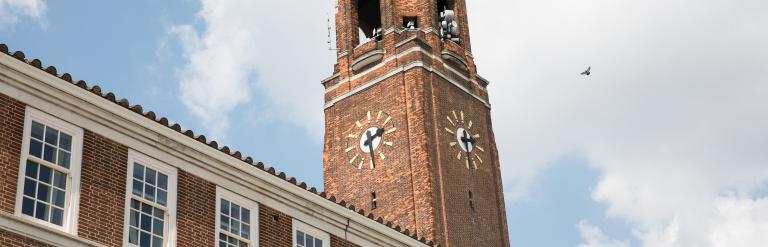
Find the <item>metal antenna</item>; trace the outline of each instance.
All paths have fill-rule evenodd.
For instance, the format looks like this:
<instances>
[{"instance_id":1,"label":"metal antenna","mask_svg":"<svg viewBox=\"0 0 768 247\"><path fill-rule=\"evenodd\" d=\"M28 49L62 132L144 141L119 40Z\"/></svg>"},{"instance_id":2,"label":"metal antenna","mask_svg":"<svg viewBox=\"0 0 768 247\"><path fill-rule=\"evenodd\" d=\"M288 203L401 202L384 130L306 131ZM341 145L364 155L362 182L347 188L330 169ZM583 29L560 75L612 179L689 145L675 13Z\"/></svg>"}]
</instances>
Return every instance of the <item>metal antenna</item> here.
<instances>
[{"instance_id":1,"label":"metal antenna","mask_svg":"<svg viewBox=\"0 0 768 247\"><path fill-rule=\"evenodd\" d=\"M330 14L328 13L326 13L327 17L327 40L328 50L337 50L333 44L332 39L332 28L330 20ZM338 3L334 2L334 10L337 11L338 11Z\"/></svg>"}]
</instances>

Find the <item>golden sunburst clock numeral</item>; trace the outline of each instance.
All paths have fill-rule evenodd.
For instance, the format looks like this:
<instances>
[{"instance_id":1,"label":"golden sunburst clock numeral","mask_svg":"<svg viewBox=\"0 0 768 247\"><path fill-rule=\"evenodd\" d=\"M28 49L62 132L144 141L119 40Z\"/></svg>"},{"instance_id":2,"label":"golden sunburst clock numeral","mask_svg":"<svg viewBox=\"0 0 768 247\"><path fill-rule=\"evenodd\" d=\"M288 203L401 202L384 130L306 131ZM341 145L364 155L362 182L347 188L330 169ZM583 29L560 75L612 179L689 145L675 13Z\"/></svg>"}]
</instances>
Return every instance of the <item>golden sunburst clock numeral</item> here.
<instances>
[{"instance_id":1,"label":"golden sunburst clock numeral","mask_svg":"<svg viewBox=\"0 0 768 247\"><path fill-rule=\"evenodd\" d=\"M345 134L346 138L344 138L345 146L342 147L349 163L357 166L358 169L369 168L373 169L379 165L379 161L387 159L388 151L394 144L392 133L396 131L394 118L382 110L370 110L363 113L358 119L354 121L354 126L350 128L349 132Z\"/></svg>"},{"instance_id":2,"label":"golden sunburst clock numeral","mask_svg":"<svg viewBox=\"0 0 768 247\"><path fill-rule=\"evenodd\" d=\"M463 110L453 110L444 117L449 121L444 129L450 137L448 144L451 149L459 149L456 155L456 159L460 162L463 160L465 167L469 169L478 169L479 164L484 163L480 153L486 151L481 147L476 145L481 137L480 133L471 133L470 131L474 125L474 121L472 121L471 116L467 116Z\"/></svg>"}]
</instances>

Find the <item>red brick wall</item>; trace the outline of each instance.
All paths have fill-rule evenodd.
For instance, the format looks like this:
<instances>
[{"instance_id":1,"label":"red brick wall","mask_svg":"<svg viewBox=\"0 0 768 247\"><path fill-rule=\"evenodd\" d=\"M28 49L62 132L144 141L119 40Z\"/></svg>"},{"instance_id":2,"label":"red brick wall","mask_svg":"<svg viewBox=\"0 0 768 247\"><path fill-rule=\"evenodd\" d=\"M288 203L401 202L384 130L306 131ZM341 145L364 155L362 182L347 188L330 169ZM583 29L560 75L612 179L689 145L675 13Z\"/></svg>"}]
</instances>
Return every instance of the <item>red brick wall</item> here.
<instances>
[{"instance_id":1,"label":"red brick wall","mask_svg":"<svg viewBox=\"0 0 768 247\"><path fill-rule=\"evenodd\" d=\"M14 233L3 230L0 230L0 247L54 247L53 245L49 245Z\"/></svg>"},{"instance_id":2,"label":"red brick wall","mask_svg":"<svg viewBox=\"0 0 768 247\"><path fill-rule=\"evenodd\" d=\"M125 200L126 193L125 188L128 154L128 148L107 138L86 130L84 134L82 166L81 173L80 204L78 226L78 236L110 246L121 246L122 244L124 226Z\"/></svg>"},{"instance_id":3,"label":"red brick wall","mask_svg":"<svg viewBox=\"0 0 768 247\"><path fill-rule=\"evenodd\" d=\"M0 93L0 210L7 213L14 213L17 188L21 149L22 143L25 108L25 104Z\"/></svg>"},{"instance_id":4,"label":"red brick wall","mask_svg":"<svg viewBox=\"0 0 768 247\"><path fill-rule=\"evenodd\" d=\"M178 170L178 194L177 217L177 246L210 246L215 243L216 192L216 185L204 179L195 176L182 170Z\"/></svg>"},{"instance_id":5,"label":"red brick wall","mask_svg":"<svg viewBox=\"0 0 768 247\"><path fill-rule=\"evenodd\" d=\"M292 234L292 219L290 216L261 204L259 206L259 246L282 247L291 247L293 238Z\"/></svg>"},{"instance_id":6,"label":"red brick wall","mask_svg":"<svg viewBox=\"0 0 768 247\"><path fill-rule=\"evenodd\" d=\"M442 42L435 33L408 32L387 34L376 46L387 53L380 63L357 71L349 70L349 64L360 55L356 49L347 51L357 35L354 0L339 0L340 11L337 17L337 37L340 49L336 67L339 75L326 82L325 100L328 102L388 73L418 62L432 71L417 67L397 74L340 101L325 110L326 129L324 155L324 177L326 190L329 194L383 218L444 246L509 246L498 157L491 127L490 110L483 103L442 77L447 77L481 99L488 100L485 84L471 81L478 79L473 58L464 51L470 49L466 5L464 0L452 1L459 19L462 40L460 45L450 42ZM359 170L349 163L350 157L344 154L349 145L346 139L357 120L362 118L366 112L382 110L392 116L398 130L395 134L382 138L395 143L394 147L386 151L386 161L373 170ZM483 152L474 151L483 161L478 170L467 170L463 159L457 160L458 146L448 146L457 139L446 134L445 128L449 124L446 118L453 111L464 111L466 119L473 119L472 134L480 134L479 144L484 148ZM382 1L382 16L384 25L399 27L403 16L418 16L421 28L436 25L436 8L434 0L404 0L394 2ZM459 55L468 63L466 67L441 58L442 51L449 51ZM415 51L388 61L392 56L417 46L430 56ZM378 209L371 209L371 192L376 192ZM469 207L469 190L473 192L474 211ZM394 45L414 36L417 38L398 46Z\"/></svg>"},{"instance_id":7,"label":"red brick wall","mask_svg":"<svg viewBox=\"0 0 768 247\"><path fill-rule=\"evenodd\" d=\"M342 237L338 237L334 235L331 235L331 247L360 247L360 246L350 242L344 240L343 235Z\"/></svg>"}]
</instances>

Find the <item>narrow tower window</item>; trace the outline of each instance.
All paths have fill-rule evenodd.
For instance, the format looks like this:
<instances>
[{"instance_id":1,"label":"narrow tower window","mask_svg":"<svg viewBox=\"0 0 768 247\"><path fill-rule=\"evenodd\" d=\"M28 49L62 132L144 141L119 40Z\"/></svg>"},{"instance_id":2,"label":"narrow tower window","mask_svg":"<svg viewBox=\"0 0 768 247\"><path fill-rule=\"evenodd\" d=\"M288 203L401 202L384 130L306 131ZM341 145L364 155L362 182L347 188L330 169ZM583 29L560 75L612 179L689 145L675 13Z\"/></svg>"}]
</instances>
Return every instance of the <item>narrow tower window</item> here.
<instances>
[{"instance_id":1,"label":"narrow tower window","mask_svg":"<svg viewBox=\"0 0 768 247\"><path fill-rule=\"evenodd\" d=\"M416 17L403 17L403 29L409 30L418 28L418 18Z\"/></svg>"},{"instance_id":2,"label":"narrow tower window","mask_svg":"<svg viewBox=\"0 0 768 247\"><path fill-rule=\"evenodd\" d=\"M377 199L376 194L377 193L373 192L371 194L372 199L371 204L372 209L376 209L377 207Z\"/></svg>"},{"instance_id":3,"label":"narrow tower window","mask_svg":"<svg viewBox=\"0 0 768 247\"><path fill-rule=\"evenodd\" d=\"M473 196L472 191L469 191L469 201L471 210L474 211L475 209L473 201Z\"/></svg>"},{"instance_id":4,"label":"narrow tower window","mask_svg":"<svg viewBox=\"0 0 768 247\"><path fill-rule=\"evenodd\" d=\"M382 35L381 26L382 28L381 19L380 4L380 0L358 0L357 10L358 10L359 43L359 44L363 44L375 39L376 40L380 40Z\"/></svg>"}]
</instances>

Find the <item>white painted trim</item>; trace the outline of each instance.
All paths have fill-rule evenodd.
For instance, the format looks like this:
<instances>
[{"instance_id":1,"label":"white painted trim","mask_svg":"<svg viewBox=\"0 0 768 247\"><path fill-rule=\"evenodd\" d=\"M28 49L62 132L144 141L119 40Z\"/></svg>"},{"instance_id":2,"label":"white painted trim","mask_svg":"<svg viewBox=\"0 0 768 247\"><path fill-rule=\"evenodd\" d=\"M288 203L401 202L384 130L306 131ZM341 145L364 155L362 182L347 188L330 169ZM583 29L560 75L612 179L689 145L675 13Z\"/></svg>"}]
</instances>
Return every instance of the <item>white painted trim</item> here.
<instances>
[{"instance_id":1,"label":"white painted trim","mask_svg":"<svg viewBox=\"0 0 768 247\"><path fill-rule=\"evenodd\" d=\"M481 98L473 93L468 89L456 81L451 79L438 70L436 70L422 62L413 62L405 66L397 68L385 74L357 87L326 102L324 109L330 108L338 102L359 92L364 90L401 72L407 71L411 69L419 67L436 74L452 84L482 103L489 108L491 107L489 103L485 100Z\"/></svg>"},{"instance_id":2,"label":"white painted trim","mask_svg":"<svg viewBox=\"0 0 768 247\"><path fill-rule=\"evenodd\" d=\"M296 231L300 229L303 233L308 234L315 238L321 239L323 242L323 247L330 247L330 236L328 233L321 230L317 228L295 219L292 219L292 246L298 247L296 237ZM314 247L319 247L318 245Z\"/></svg>"},{"instance_id":3,"label":"white painted trim","mask_svg":"<svg viewBox=\"0 0 768 247\"><path fill-rule=\"evenodd\" d=\"M168 164L173 164L187 172L198 177L202 177L228 190L240 192L243 196L256 200L262 205L277 209L293 218L321 227L331 234L343 237L349 219L348 239L359 246L374 246L374 243L387 243L394 247L417 246L427 246L420 242L377 222L314 194L266 172L257 169L231 156L212 149L206 145L111 102L101 97L55 77L9 56L0 56L0 93L11 96L27 105L50 112L57 112L58 117L135 150L149 155Z\"/></svg>"},{"instance_id":4,"label":"white painted trim","mask_svg":"<svg viewBox=\"0 0 768 247\"><path fill-rule=\"evenodd\" d=\"M78 219L81 169L82 149L83 137L84 133L83 129L31 107L26 107L24 124L23 139L21 150L19 170L17 182L17 191L15 200L15 215L27 219L38 224L74 235L77 235L77 223ZM65 203L63 219L61 226L26 215L22 213L22 202L27 159L30 159L29 154L29 148L31 136L31 127L32 121L35 121L63 132L71 135L72 139L71 148L70 169L60 168L55 164L49 164L46 162L36 162L49 167L53 166L53 170L68 170L67 181L67 189L65 193Z\"/></svg>"},{"instance_id":5,"label":"white painted trim","mask_svg":"<svg viewBox=\"0 0 768 247\"><path fill-rule=\"evenodd\" d=\"M130 149L128 153L128 160L126 182L126 188L123 229L123 246L134 246L129 243L129 232L130 202L133 197L132 191L133 171L134 164L138 163L146 167L152 168L168 176L168 186L166 206L166 213L164 221L163 247L172 247L176 246L176 230L177 190L178 172L176 168L163 163L143 154Z\"/></svg>"},{"instance_id":6,"label":"white painted trim","mask_svg":"<svg viewBox=\"0 0 768 247\"><path fill-rule=\"evenodd\" d=\"M328 93L336 89L345 83L348 83L364 76L386 65L390 62L394 60L407 55L413 52L420 52L434 60L439 61L443 66L445 68L457 76L467 81L470 81L475 84L484 91L487 91L476 80L472 80L453 68L440 58L437 58L430 54L425 50L419 47L413 47L394 56L392 56L382 61L373 67L368 69L361 73L355 75L326 88L324 93ZM395 69L360 86L348 92L327 101L324 107L326 109L344 98L351 96L351 95L364 89L395 75L399 72L407 71L408 70L400 68L401 69ZM435 72L441 77L452 84L457 86L465 92L477 99L489 108L490 108L490 104L488 102L467 89L458 82L435 69L426 65L422 62L413 62L407 66L410 66L416 64L420 67L425 68L426 70Z\"/></svg>"},{"instance_id":7,"label":"white painted trim","mask_svg":"<svg viewBox=\"0 0 768 247\"><path fill-rule=\"evenodd\" d=\"M216 187L216 210L215 217L216 227L214 247L218 246L219 237L218 237L221 231L221 219L220 215L221 207L221 199L225 199L231 202L238 204L241 208L246 207L250 212L250 244L251 247L259 247L259 212L258 203L255 202L235 193L218 186Z\"/></svg>"},{"instance_id":8,"label":"white painted trim","mask_svg":"<svg viewBox=\"0 0 768 247\"><path fill-rule=\"evenodd\" d=\"M79 247L106 246L101 244L73 235L41 225L36 222L24 217L17 216L3 212L0 212L0 230L5 231L24 237L32 239L47 244L56 246Z\"/></svg>"}]
</instances>

